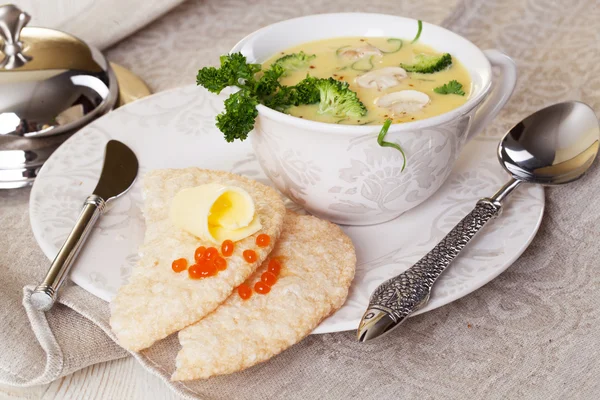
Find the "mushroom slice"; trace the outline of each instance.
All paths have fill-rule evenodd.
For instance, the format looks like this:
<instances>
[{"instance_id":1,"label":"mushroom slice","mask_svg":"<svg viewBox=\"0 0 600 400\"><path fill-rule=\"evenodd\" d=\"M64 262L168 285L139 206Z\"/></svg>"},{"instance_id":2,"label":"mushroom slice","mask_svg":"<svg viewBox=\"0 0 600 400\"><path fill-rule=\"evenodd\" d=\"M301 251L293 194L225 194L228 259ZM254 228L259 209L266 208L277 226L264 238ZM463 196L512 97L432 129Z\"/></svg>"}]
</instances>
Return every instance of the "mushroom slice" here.
<instances>
[{"instance_id":1,"label":"mushroom slice","mask_svg":"<svg viewBox=\"0 0 600 400\"><path fill-rule=\"evenodd\" d=\"M391 93L378 98L376 101L376 105L383 108L388 108L393 112L397 114L400 113L413 113L417 112L430 102L429 96L422 92L414 90L403 90Z\"/></svg>"},{"instance_id":2,"label":"mushroom slice","mask_svg":"<svg viewBox=\"0 0 600 400\"><path fill-rule=\"evenodd\" d=\"M366 56L373 55L382 56L382 52L376 47L372 45L368 44L363 46L357 47L349 47L339 51L339 55L346 58L351 60L355 60L360 59Z\"/></svg>"},{"instance_id":3,"label":"mushroom slice","mask_svg":"<svg viewBox=\"0 0 600 400\"><path fill-rule=\"evenodd\" d=\"M380 91L385 90L391 87L397 86L401 80L407 77L407 73L402 67L384 67L386 68L377 69L364 74L356 78L356 83L363 88L376 88Z\"/></svg>"}]
</instances>

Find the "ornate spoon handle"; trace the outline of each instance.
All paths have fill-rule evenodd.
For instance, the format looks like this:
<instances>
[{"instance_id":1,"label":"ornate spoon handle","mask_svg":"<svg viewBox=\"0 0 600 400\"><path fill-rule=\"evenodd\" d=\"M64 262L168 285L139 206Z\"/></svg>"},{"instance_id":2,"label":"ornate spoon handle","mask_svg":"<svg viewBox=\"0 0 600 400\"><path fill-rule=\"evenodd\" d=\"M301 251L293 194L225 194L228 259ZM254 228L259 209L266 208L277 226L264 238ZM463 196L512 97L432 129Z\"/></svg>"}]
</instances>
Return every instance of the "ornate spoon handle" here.
<instances>
[{"instance_id":1,"label":"ornate spoon handle","mask_svg":"<svg viewBox=\"0 0 600 400\"><path fill-rule=\"evenodd\" d=\"M499 215L501 208L501 201L521 183L513 179L491 198L484 198L478 201L474 209L455 226L433 249L414 265L406 271L382 283L371 295L368 308L363 317L358 330L359 341L365 341L380 336L400 324L411 314L427 304L434 283L443 272L469 242L488 221Z\"/></svg>"}]
</instances>

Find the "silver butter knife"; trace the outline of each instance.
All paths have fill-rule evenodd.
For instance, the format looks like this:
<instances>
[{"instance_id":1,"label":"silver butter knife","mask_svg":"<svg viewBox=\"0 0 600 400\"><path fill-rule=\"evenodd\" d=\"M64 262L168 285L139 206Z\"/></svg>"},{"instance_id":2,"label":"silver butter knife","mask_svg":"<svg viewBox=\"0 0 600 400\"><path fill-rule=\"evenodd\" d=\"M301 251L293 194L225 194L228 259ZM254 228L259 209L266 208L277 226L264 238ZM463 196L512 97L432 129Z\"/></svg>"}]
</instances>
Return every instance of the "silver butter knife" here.
<instances>
[{"instance_id":1,"label":"silver butter knife","mask_svg":"<svg viewBox=\"0 0 600 400\"><path fill-rule=\"evenodd\" d=\"M31 296L31 303L37 309L43 311L49 311L56 301L57 293L96 222L105 210L108 203L117 198L129 190L136 178L139 166L137 158L131 149L123 143L116 140L110 140L106 146L103 166L99 181L92 194L85 200L83 208L72 230L54 260L43 282L37 286Z\"/></svg>"}]
</instances>

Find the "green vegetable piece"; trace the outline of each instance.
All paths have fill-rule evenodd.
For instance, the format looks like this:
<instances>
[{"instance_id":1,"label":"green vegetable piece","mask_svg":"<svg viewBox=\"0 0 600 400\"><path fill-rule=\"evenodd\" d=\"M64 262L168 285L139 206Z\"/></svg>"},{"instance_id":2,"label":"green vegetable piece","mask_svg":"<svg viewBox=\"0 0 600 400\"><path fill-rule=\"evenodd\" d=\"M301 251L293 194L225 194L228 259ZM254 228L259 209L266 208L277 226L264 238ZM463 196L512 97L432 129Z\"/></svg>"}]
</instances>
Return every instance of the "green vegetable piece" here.
<instances>
[{"instance_id":1,"label":"green vegetable piece","mask_svg":"<svg viewBox=\"0 0 600 400\"><path fill-rule=\"evenodd\" d=\"M221 65L220 68L206 67L198 71L197 78L197 84L202 86L214 93L220 93L226 87L231 86L246 87L255 85L254 74L262 69L260 64L251 64L247 63L246 57L239 53L234 53L227 55L221 56L220 61Z\"/></svg>"},{"instance_id":2,"label":"green vegetable piece","mask_svg":"<svg viewBox=\"0 0 600 400\"><path fill-rule=\"evenodd\" d=\"M284 77L290 72L306 69L309 65L310 61L317 57L314 55L308 55L301 51L299 53L295 53L286 55L280 58L275 61L274 65L278 65L282 67L284 71Z\"/></svg>"},{"instance_id":3,"label":"green vegetable piece","mask_svg":"<svg viewBox=\"0 0 600 400\"><path fill-rule=\"evenodd\" d=\"M373 61L372 63L373 56L368 57L370 58L362 58L355 62L351 64L350 68L357 71L363 72L367 72L373 69L374 68Z\"/></svg>"},{"instance_id":4,"label":"green vegetable piece","mask_svg":"<svg viewBox=\"0 0 600 400\"><path fill-rule=\"evenodd\" d=\"M320 101L320 93L319 88L316 86L320 79L309 76L307 76L304 80L298 83L294 88L296 92L296 103L293 105L308 104L312 104L316 103Z\"/></svg>"},{"instance_id":5,"label":"green vegetable piece","mask_svg":"<svg viewBox=\"0 0 600 400\"><path fill-rule=\"evenodd\" d=\"M466 95L464 94L466 93L462 90L463 86L462 84L455 80L452 80L447 83L441 86L434 88L434 92L445 95L448 94L454 94L462 96Z\"/></svg>"},{"instance_id":6,"label":"green vegetable piece","mask_svg":"<svg viewBox=\"0 0 600 400\"><path fill-rule=\"evenodd\" d=\"M274 93L281 86L278 80L283 75L285 71L281 65L273 64L270 69L266 70L262 76L259 80L256 85L256 95L260 98L268 96Z\"/></svg>"},{"instance_id":7,"label":"green vegetable piece","mask_svg":"<svg viewBox=\"0 0 600 400\"><path fill-rule=\"evenodd\" d=\"M304 80L300 82L295 86L280 86L279 90L274 95L264 99L263 104L268 107L279 111L284 112L291 106L297 106L303 104L313 104L319 102L320 98L320 93L316 86L317 78L307 76Z\"/></svg>"},{"instance_id":8,"label":"green vegetable piece","mask_svg":"<svg viewBox=\"0 0 600 400\"><path fill-rule=\"evenodd\" d=\"M227 142L232 142L237 139L244 141L247 138L248 134L254 127L255 120L258 114L256 107L259 101L244 89L230 95L228 99L224 101L225 107L225 111L216 116L216 125L224 135Z\"/></svg>"},{"instance_id":9,"label":"green vegetable piece","mask_svg":"<svg viewBox=\"0 0 600 400\"><path fill-rule=\"evenodd\" d=\"M422 32L422 21L420 20L418 20L418 29L417 33L415 37L412 41L411 44L416 42L419 39Z\"/></svg>"},{"instance_id":10,"label":"green vegetable piece","mask_svg":"<svg viewBox=\"0 0 600 400\"><path fill-rule=\"evenodd\" d=\"M255 107L260 103L268 107L285 112L289 107L304 104L312 104L319 103L319 112L331 114L341 118L349 117L360 117L367 113L366 108L345 82L340 82L333 79L321 79L308 76L294 87L282 86L279 82L280 77L284 75L286 70L284 65L275 63L258 78L254 77L261 69L260 64L249 64L244 56L240 53L221 56L221 68L207 67L199 70L196 82L213 92L219 93L227 86L236 86L241 89L232 95L224 102L225 110L216 117L216 125L223 133L227 141L231 142L237 139L245 141L249 132L253 129L258 112Z\"/></svg>"},{"instance_id":11,"label":"green vegetable piece","mask_svg":"<svg viewBox=\"0 0 600 400\"><path fill-rule=\"evenodd\" d=\"M401 171L404 171L406 164L406 156L402 148L398 144L391 142L384 141L386 135L392 123L392 119L386 119L386 120L378 136L377 140L378 144L382 147L391 147L401 152L403 159L403 165Z\"/></svg>"},{"instance_id":12,"label":"green vegetable piece","mask_svg":"<svg viewBox=\"0 0 600 400\"><path fill-rule=\"evenodd\" d=\"M341 53L346 49L352 48L351 47L350 45L346 45L341 47L336 50L336 56L340 56Z\"/></svg>"},{"instance_id":13,"label":"green vegetable piece","mask_svg":"<svg viewBox=\"0 0 600 400\"><path fill-rule=\"evenodd\" d=\"M275 94L267 98L262 99L262 103L266 106L273 109L281 112L285 112L290 107L296 104L296 94L293 87L282 86Z\"/></svg>"},{"instance_id":14,"label":"green vegetable piece","mask_svg":"<svg viewBox=\"0 0 600 400\"><path fill-rule=\"evenodd\" d=\"M426 74L437 72L442 70L446 68L452 64L452 58L449 53L445 53L441 55L436 55L418 54L415 59L415 64L401 64L399 65L408 72L414 72Z\"/></svg>"},{"instance_id":15,"label":"green vegetable piece","mask_svg":"<svg viewBox=\"0 0 600 400\"><path fill-rule=\"evenodd\" d=\"M388 54L392 54L398 52L403 46L403 42L401 39L393 38L389 38L391 39L387 39L387 42L396 45L394 46L396 47L389 51L386 51L382 49L378 49L383 53Z\"/></svg>"},{"instance_id":16,"label":"green vegetable piece","mask_svg":"<svg viewBox=\"0 0 600 400\"><path fill-rule=\"evenodd\" d=\"M367 113L367 109L359 99L356 93L349 89L348 83L339 81L332 78L326 79L317 79L316 86L320 92L319 113L323 114L327 113L341 118L345 116L354 117L358 117L363 116Z\"/></svg>"}]
</instances>

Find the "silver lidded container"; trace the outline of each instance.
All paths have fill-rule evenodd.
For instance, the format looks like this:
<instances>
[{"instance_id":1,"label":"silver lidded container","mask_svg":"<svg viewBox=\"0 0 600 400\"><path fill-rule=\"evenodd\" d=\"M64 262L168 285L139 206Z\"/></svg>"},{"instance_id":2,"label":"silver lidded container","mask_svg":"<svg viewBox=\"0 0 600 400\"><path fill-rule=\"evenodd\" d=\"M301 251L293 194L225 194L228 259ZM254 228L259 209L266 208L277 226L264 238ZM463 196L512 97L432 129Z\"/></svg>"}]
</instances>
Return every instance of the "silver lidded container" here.
<instances>
[{"instance_id":1,"label":"silver lidded container","mask_svg":"<svg viewBox=\"0 0 600 400\"><path fill-rule=\"evenodd\" d=\"M102 53L74 36L52 29L25 26L31 17L16 6L8 4L0 6L0 102L0 188L25 186L31 183L42 163L53 150L73 132L112 109L116 103L119 91L116 76Z\"/></svg>"}]
</instances>

